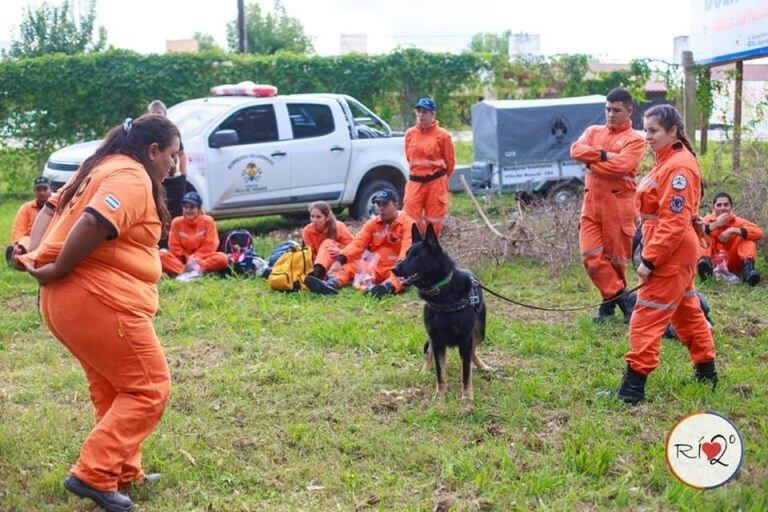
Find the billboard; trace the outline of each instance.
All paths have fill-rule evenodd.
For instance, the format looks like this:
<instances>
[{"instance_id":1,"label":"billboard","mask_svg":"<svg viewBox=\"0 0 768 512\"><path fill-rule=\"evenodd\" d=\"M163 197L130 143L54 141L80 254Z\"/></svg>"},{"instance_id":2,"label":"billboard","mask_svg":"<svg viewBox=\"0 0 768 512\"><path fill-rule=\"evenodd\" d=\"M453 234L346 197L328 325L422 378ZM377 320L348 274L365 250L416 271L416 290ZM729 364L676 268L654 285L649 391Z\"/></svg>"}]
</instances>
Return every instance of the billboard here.
<instances>
[{"instance_id":1,"label":"billboard","mask_svg":"<svg viewBox=\"0 0 768 512\"><path fill-rule=\"evenodd\" d=\"M690 45L696 64L708 65L768 55L768 0L692 0L692 21Z\"/></svg>"}]
</instances>

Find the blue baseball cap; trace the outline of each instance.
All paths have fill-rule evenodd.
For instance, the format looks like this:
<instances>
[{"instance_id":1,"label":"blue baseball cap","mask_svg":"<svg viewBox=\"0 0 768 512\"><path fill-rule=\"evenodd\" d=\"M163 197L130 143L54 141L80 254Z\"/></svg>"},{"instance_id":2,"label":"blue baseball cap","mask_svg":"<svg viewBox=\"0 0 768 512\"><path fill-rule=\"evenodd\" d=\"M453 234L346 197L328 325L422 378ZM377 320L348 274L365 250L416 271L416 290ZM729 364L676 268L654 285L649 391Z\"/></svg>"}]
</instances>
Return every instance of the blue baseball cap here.
<instances>
[{"instance_id":1,"label":"blue baseball cap","mask_svg":"<svg viewBox=\"0 0 768 512\"><path fill-rule=\"evenodd\" d=\"M198 207L202 207L202 200L200 196L197 192L187 192L183 197L181 203L188 203L194 205Z\"/></svg>"},{"instance_id":2,"label":"blue baseball cap","mask_svg":"<svg viewBox=\"0 0 768 512\"><path fill-rule=\"evenodd\" d=\"M434 112L436 111L436 105L434 100L428 97L421 97L418 101L414 108L418 109L419 108L425 109Z\"/></svg>"},{"instance_id":3,"label":"blue baseball cap","mask_svg":"<svg viewBox=\"0 0 768 512\"><path fill-rule=\"evenodd\" d=\"M373 196L372 201L375 204L384 203L392 201L393 202L397 202L397 197L394 192L388 189L385 189L378 192Z\"/></svg>"}]
</instances>

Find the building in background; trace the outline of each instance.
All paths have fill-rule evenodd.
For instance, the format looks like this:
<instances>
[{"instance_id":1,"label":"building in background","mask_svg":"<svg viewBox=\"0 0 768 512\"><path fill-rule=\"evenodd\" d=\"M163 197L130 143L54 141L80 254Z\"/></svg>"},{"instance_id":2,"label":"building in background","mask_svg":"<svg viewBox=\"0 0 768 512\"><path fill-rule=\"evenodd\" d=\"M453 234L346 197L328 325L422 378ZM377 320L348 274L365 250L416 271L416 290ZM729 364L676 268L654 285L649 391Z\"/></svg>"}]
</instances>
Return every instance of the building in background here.
<instances>
[{"instance_id":1,"label":"building in background","mask_svg":"<svg viewBox=\"0 0 768 512\"><path fill-rule=\"evenodd\" d=\"M521 32L519 33L514 33L510 35L508 45L508 53L510 57L519 55L522 56L537 56L541 55L541 39L539 34L530 34Z\"/></svg>"},{"instance_id":2,"label":"building in background","mask_svg":"<svg viewBox=\"0 0 768 512\"><path fill-rule=\"evenodd\" d=\"M176 40L166 40L166 51L169 52L192 53L197 53L199 49L199 45L197 40L193 39L180 39Z\"/></svg>"}]
</instances>

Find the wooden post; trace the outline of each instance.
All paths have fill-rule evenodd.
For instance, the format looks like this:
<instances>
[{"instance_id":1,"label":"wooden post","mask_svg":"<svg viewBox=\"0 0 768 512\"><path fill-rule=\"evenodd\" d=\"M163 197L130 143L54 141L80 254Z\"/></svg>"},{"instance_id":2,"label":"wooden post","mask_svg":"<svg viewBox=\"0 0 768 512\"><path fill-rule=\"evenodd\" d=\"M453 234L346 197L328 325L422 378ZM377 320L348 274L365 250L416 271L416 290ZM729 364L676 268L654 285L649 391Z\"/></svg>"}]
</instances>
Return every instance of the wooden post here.
<instances>
[{"instance_id":1,"label":"wooden post","mask_svg":"<svg viewBox=\"0 0 768 512\"><path fill-rule=\"evenodd\" d=\"M684 85L683 112L685 131L689 139L695 143L696 109L696 75L692 52L686 51L682 53L682 61L684 69Z\"/></svg>"},{"instance_id":2,"label":"wooden post","mask_svg":"<svg viewBox=\"0 0 768 512\"><path fill-rule=\"evenodd\" d=\"M712 99L711 94L711 67L706 67L704 74L704 79L708 88L710 88L710 97L709 99L710 103L709 108L705 108L702 113L701 126L700 153L702 155L706 154L708 143L708 132L709 118L711 114L711 103Z\"/></svg>"},{"instance_id":3,"label":"wooden post","mask_svg":"<svg viewBox=\"0 0 768 512\"><path fill-rule=\"evenodd\" d=\"M237 22L238 36L238 53L245 53L247 50L247 44L245 24L245 15L244 0L237 0L238 14Z\"/></svg>"},{"instance_id":4,"label":"wooden post","mask_svg":"<svg viewBox=\"0 0 768 512\"><path fill-rule=\"evenodd\" d=\"M742 120L742 104L743 82L743 61L736 61L735 89L734 98L735 96L734 111L733 146L732 165L734 171L738 171L740 167L741 128Z\"/></svg>"}]
</instances>

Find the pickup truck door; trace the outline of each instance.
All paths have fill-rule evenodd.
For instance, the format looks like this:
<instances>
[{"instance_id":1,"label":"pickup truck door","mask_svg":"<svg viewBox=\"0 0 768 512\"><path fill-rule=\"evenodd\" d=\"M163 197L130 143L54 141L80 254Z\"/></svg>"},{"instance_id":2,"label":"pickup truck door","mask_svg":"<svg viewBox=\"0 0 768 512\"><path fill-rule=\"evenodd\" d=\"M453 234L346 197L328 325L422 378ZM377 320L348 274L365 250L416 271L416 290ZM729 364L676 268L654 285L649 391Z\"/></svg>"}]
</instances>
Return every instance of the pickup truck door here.
<instances>
[{"instance_id":1,"label":"pickup truck door","mask_svg":"<svg viewBox=\"0 0 768 512\"><path fill-rule=\"evenodd\" d=\"M292 132L291 151L292 181L292 198L294 203L307 203L319 200L327 201L333 204L338 203L341 199L346 183L351 155L351 143L348 123L338 102L331 100L321 100L313 101L302 98L294 100L287 99L286 104Z\"/></svg>"},{"instance_id":2,"label":"pickup truck door","mask_svg":"<svg viewBox=\"0 0 768 512\"><path fill-rule=\"evenodd\" d=\"M277 112L284 108L282 104L264 103L240 108L231 114L213 130L208 140L209 163L208 184L210 204L213 210L224 210L233 208L258 207L290 202L291 168L291 157L288 147L290 141L280 139L280 132L288 134L286 129L279 130ZM218 148L213 146L213 133L219 130L233 130L237 132L238 140L235 144Z\"/></svg>"}]
</instances>

